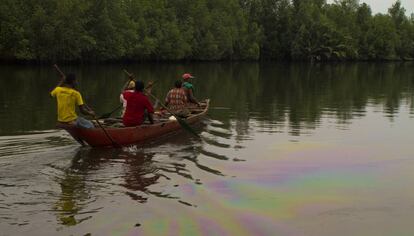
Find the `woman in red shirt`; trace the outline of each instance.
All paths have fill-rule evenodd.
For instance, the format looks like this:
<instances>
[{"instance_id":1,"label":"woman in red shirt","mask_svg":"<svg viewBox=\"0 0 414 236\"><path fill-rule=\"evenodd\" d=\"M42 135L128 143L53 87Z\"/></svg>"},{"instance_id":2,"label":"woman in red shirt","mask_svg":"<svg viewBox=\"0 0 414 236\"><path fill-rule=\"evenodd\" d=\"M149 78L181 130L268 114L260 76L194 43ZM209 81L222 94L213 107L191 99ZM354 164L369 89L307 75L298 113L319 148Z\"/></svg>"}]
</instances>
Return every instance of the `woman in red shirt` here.
<instances>
[{"instance_id":1,"label":"woman in red shirt","mask_svg":"<svg viewBox=\"0 0 414 236\"><path fill-rule=\"evenodd\" d=\"M135 92L124 92L123 95L124 98L127 102L127 104L123 118L123 123L126 127L137 126L141 125L145 119L145 111L147 111L148 117L151 124L154 124L153 117L154 109L148 98L143 94L144 88L144 83L141 81L136 81L135 86Z\"/></svg>"}]
</instances>

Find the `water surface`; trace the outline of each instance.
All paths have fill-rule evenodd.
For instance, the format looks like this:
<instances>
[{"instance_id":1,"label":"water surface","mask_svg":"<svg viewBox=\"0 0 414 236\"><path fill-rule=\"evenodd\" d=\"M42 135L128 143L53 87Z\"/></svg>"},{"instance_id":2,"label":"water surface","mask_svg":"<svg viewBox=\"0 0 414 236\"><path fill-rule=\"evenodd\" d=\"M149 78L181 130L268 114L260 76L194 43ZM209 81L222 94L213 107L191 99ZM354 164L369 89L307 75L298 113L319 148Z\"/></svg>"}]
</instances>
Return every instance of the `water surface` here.
<instances>
[{"instance_id":1,"label":"water surface","mask_svg":"<svg viewBox=\"0 0 414 236\"><path fill-rule=\"evenodd\" d=\"M55 129L56 103L47 94L58 82L57 73L49 66L0 66L0 235L272 235L414 235L412 224L414 216L414 191L411 187L414 176L414 149L411 144L414 137L414 64L409 63L308 65L304 64L246 63L202 63L198 64L154 64L87 66L62 66L63 71L78 73L79 88L86 102L100 114L108 112L117 106L120 89L126 79L122 69L126 68L144 81L157 80L153 93L162 98L183 72L193 72L197 77L194 82L198 98L211 98L211 109L208 116L196 130L205 138L198 140L185 133L163 138L155 142L118 149L99 149L81 148L63 131Z\"/></svg>"}]
</instances>

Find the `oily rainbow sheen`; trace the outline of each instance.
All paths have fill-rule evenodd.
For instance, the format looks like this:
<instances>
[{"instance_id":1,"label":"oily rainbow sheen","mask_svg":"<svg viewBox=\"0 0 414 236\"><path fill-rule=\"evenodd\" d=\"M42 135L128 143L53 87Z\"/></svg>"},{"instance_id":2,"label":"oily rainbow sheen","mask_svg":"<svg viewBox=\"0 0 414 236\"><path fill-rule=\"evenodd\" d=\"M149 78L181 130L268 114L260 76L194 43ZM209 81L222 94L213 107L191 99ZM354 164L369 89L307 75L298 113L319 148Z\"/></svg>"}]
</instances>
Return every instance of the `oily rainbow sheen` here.
<instances>
[{"instance_id":1,"label":"oily rainbow sheen","mask_svg":"<svg viewBox=\"0 0 414 236\"><path fill-rule=\"evenodd\" d=\"M295 222L310 216L317 216L325 212L346 207L369 200L364 194L352 194L367 189L374 189L379 187L384 179L381 175L386 172L378 172L378 166L394 164L386 155L372 151L371 147L346 146L330 143L319 144L315 143L291 144L287 143L274 149L271 154L257 161L251 160L246 162L238 163L236 167L230 166L222 172L229 173L237 167L237 176L216 177L202 183L186 182L165 191L172 196L177 196L179 199L149 199L149 207L145 204L140 206L145 210L138 210L136 221L140 223L140 227L130 227L135 224L119 214L120 219L111 225L122 225L124 227L108 227L113 235L271 235L304 236L308 234L302 229L295 227ZM139 214L145 211L151 214L144 217ZM123 213L129 216L133 215L133 207L130 213ZM191 205L184 205L178 201L189 203ZM129 222L122 224L116 222Z\"/></svg>"},{"instance_id":2,"label":"oily rainbow sheen","mask_svg":"<svg viewBox=\"0 0 414 236\"><path fill-rule=\"evenodd\" d=\"M193 206L184 206L177 202L175 210L168 214L166 208L171 207L171 200L161 200L157 207L152 209L153 215L141 221L141 226L131 230L127 235L240 235L288 235L297 236L306 235L306 232L291 225L290 221L298 217L309 216L341 207L363 199L353 196L350 192L378 185L378 175L373 174L371 170L378 164L375 160L379 155L360 147L340 147L333 145L318 145L314 143L294 146L287 145L284 149L278 149L279 154L284 153L277 158L266 158L259 162L247 162L239 164L238 169L240 176L223 178L217 178L213 181L207 182L200 185L193 183L186 183L174 189L172 195L179 196L181 200L193 204Z\"/></svg>"}]
</instances>

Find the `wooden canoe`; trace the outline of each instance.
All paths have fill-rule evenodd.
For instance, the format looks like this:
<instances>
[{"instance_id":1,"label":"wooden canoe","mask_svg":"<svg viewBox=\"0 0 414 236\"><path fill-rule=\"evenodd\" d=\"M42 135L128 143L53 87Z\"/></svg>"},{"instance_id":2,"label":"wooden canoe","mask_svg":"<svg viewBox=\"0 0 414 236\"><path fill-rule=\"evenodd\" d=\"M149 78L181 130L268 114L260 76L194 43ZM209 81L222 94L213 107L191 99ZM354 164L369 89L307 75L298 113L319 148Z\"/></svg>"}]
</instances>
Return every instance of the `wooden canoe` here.
<instances>
[{"instance_id":1,"label":"wooden canoe","mask_svg":"<svg viewBox=\"0 0 414 236\"><path fill-rule=\"evenodd\" d=\"M116 143L122 146L146 142L182 129L178 121L166 119L166 120L157 122L153 124L145 124L134 127L117 127L105 126L105 129ZM112 142L106 135L102 129L98 127L90 129L87 129L69 125L58 125L58 127L64 129L77 141L82 144L85 143L92 147L98 147L113 146ZM188 124L194 124L198 122L207 114L209 107L209 99L207 99L202 103L202 107L198 109L189 116L184 119Z\"/></svg>"}]
</instances>

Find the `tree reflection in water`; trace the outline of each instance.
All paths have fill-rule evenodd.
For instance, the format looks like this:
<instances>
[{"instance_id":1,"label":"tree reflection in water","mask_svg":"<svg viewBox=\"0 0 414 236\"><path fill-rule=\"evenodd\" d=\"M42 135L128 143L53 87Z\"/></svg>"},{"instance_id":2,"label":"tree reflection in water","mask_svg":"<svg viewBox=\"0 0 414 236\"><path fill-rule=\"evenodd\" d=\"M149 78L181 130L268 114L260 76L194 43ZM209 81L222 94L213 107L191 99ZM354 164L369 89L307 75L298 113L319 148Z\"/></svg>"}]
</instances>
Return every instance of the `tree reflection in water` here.
<instances>
[{"instance_id":1,"label":"tree reflection in water","mask_svg":"<svg viewBox=\"0 0 414 236\"><path fill-rule=\"evenodd\" d=\"M155 190L151 186L157 185L163 179L169 181L176 176L180 176L193 183L202 184L201 180L193 177L187 163L192 163L200 170L219 176L225 175L219 171L199 163L198 157L200 152L223 161L229 159L216 154L203 151L203 143L184 133L180 133L178 138L174 136L163 138L162 145L156 144L147 144L144 149L134 146L121 149L100 149L80 148L72 159L70 166L63 171L62 178L56 178L61 190L60 196L54 207L58 220L62 225L71 226L76 225L90 218L104 206L94 209L90 209L92 204L103 194L103 190L108 191L112 194L125 194L135 201L141 204L147 202L150 196L175 200L181 203L187 203L179 197L172 195L165 190Z\"/></svg>"},{"instance_id":2,"label":"tree reflection in water","mask_svg":"<svg viewBox=\"0 0 414 236\"><path fill-rule=\"evenodd\" d=\"M91 189L86 186L87 178L89 174L100 167L104 163L109 161L110 159L101 158L96 150L88 149L84 149L80 148L71 161L70 167L65 170L62 178L58 179L61 189L61 195L55 206L55 209L58 213L58 219L61 223L61 224L69 226L78 224L85 220L89 219L91 217L81 217L82 210L86 208L89 202Z\"/></svg>"}]
</instances>

